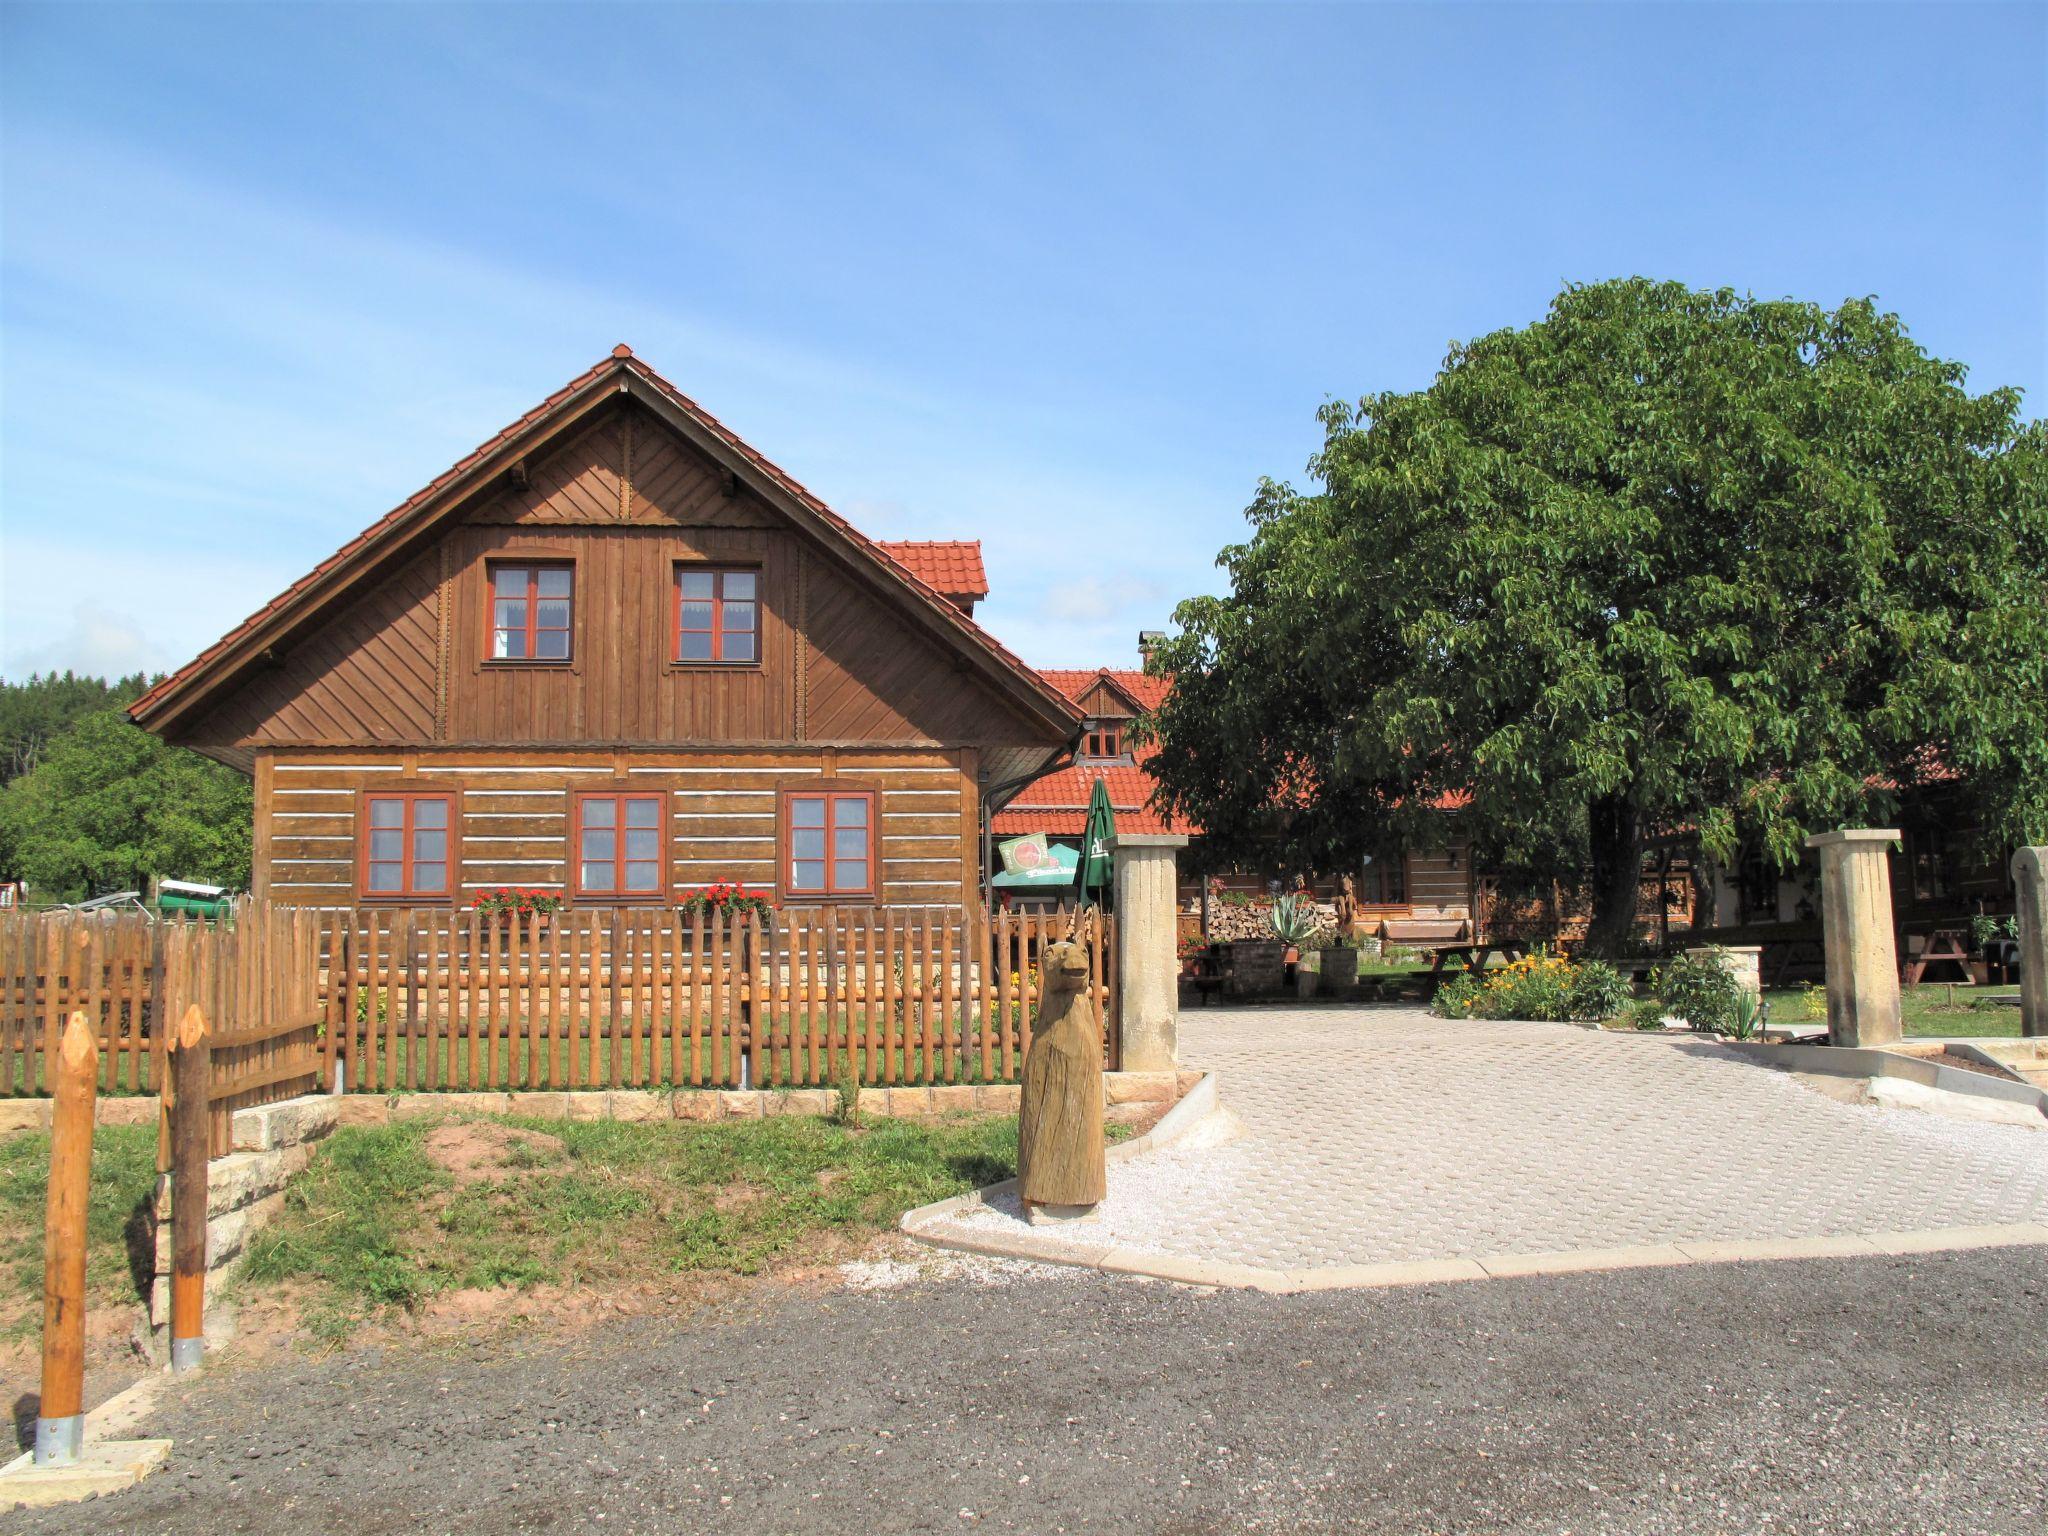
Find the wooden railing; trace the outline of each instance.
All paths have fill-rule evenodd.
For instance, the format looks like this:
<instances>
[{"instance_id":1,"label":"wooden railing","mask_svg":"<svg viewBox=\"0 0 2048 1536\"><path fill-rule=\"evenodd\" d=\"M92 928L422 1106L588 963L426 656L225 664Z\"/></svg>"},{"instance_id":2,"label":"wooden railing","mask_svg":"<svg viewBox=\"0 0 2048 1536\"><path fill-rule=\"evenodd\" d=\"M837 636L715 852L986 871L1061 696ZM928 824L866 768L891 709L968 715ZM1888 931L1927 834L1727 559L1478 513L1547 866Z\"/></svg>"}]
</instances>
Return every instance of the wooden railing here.
<instances>
[{"instance_id":1,"label":"wooden railing","mask_svg":"<svg viewBox=\"0 0 2048 1536\"><path fill-rule=\"evenodd\" d=\"M326 1078L360 1091L829 1086L1003 1081L1020 1072L1036 1001L1038 953L1075 924L1069 914L826 907L728 916L646 908L580 909L510 922L440 909L370 910L328 915L323 968ZM1103 1020L1106 1064L1116 1065L1114 921L1093 913L1083 920Z\"/></svg>"},{"instance_id":2,"label":"wooden railing","mask_svg":"<svg viewBox=\"0 0 2048 1536\"><path fill-rule=\"evenodd\" d=\"M82 1011L99 1044L99 1092L106 1094L161 1093L170 1024L198 1003L212 1031L212 1119L215 1154L226 1151L234 1111L311 1091L319 1085L319 1036L325 1022L319 989L322 928L319 913L243 902L225 920L151 922L140 913L110 918L91 914L0 912L0 1095L46 1093L45 1065L70 1014Z\"/></svg>"}]
</instances>

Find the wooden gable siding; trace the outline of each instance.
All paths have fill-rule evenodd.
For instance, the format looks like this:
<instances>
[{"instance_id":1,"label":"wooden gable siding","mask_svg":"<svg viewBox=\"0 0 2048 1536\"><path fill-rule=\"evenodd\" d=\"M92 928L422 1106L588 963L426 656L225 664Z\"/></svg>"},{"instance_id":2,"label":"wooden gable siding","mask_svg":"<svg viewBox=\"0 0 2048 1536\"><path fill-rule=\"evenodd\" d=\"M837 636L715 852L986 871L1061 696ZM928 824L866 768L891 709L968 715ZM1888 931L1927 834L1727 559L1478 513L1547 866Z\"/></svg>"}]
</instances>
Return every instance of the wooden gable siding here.
<instances>
[{"instance_id":1,"label":"wooden gable siding","mask_svg":"<svg viewBox=\"0 0 2048 1536\"><path fill-rule=\"evenodd\" d=\"M451 582L450 699L445 740L496 744L600 742L796 741L795 536L756 529L470 526L451 533ZM762 665L756 667L679 667L671 664L673 571L679 561L741 565L759 570ZM488 660L489 564L519 557L571 560L575 566L573 659L568 666L494 663Z\"/></svg>"},{"instance_id":2,"label":"wooden gable siding","mask_svg":"<svg viewBox=\"0 0 2048 1536\"><path fill-rule=\"evenodd\" d=\"M806 655L803 675L805 736L809 740L931 741L982 744L1031 740L1038 734L1014 716L964 665L910 628L822 559L807 559L804 580Z\"/></svg>"},{"instance_id":3,"label":"wooden gable siding","mask_svg":"<svg viewBox=\"0 0 2048 1536\"><path fill-rule=\"evenodd\" d=\"M342 908L359 902L361 803L364 793L445 792L454 800L451 849L456 888L447 904L470 905L480 890L509 885L568 892L575 797L581 792L659 792L664 798L669 849L667 903L680 890L724 880L778 890L779 791L824 782L876 792L878 905L958 907L977 899L979 796L973 751L869 752L795 748L775 753L450 752L388 753L264 752L256 774L254 893L286 903Z\"/></svg>"},{"instance_id":4,"label":"wooden gable siding","mask_svg":"<svg viewBox=\"0 0 2048 1536\"><path fill-rule=\"evenodd\" d=\"M1133 718L1134 713L1130 704L1121 692L1107 680L1098 680L1076 701L1083 712L1092 718Z\"/></svg>"},{"instance_id":5,"label":"wooden gable siding","mask_svg":"<svg viewBox=\"0 0 2048 1536\"><path fill-rule=\"evenodd\" d=\"M303 634L272 667L258 666L184 739L199 747L234 748L268 740L330 741L340 743L391 743L431 740L436 733L440 605L439 556L431 552L401 564L330 619Z\"/></svg>"},{"instance_id":6,"label":"wooden gable siding","mask_svg":"<svg viewBox=\"0 0 2048 1536\"><path fill-rule=\"evenodd\" d=\"M825 552L640 405L622 401L474 504L428 550L292 641L281 667L248 675L181 737L248 764L257 746L681 744L883 743L1016 747L1043 754L1045 726L1028 722L941 643L917 630ZM673 665L672 570L678 562L732 564L760 570L762 664L756 668ZM493 663L489 658L489 563L523 558L575 563L573 658L566 666Z\"/></svg>"}]
</instances>

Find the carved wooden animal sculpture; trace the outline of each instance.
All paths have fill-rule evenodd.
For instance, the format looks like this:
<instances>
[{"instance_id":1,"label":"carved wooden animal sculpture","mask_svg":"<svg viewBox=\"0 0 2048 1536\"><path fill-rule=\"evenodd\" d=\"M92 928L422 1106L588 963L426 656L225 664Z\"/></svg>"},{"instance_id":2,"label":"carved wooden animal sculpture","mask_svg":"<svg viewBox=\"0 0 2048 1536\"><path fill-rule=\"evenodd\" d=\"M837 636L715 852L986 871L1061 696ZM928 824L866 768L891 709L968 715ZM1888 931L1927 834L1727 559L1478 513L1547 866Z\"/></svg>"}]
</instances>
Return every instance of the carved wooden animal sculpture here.
<instances>
[{"instance_id":1,"label":"carved wooden animal sculpture","mask_svg":"<svg viewBox=\"0 0 2048 1536\"><path fill-rule=\"evenodd\" d=\"M1042 955L1042 989L1023 1075L1020 1112L1019 1195L1026 1207L1070 1208L1046 1214L1077 1215L1105 1199L1106 1177L1103 1117L1102 1039L1096 1004L1089 982L1089 956L1083 944L1067 940L1047 946Z\"/></svg>"}]
</instances>

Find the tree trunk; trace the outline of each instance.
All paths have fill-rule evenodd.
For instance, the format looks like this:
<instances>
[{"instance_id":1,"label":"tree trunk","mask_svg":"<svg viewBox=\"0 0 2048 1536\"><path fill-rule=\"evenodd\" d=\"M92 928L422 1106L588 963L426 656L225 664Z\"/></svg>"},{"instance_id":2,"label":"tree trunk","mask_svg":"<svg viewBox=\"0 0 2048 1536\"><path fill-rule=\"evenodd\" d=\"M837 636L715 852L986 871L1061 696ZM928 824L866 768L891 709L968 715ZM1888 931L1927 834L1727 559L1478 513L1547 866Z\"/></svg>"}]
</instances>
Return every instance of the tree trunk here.
<instances>
[{"instance_id":1,"label":"tree trunk","mask_svg":"<svg viewBox=\"0 0 2048 1536\"><path fill-rule=\"evenodd\" d=\"M1590 955L1612 957L1624 953L1632 938L1638 905L1641 870L1640 818L1633 802L1619 796L1594 800L1588 807L1589 842L1592 865L1592 909L1584 949Z\"/></svg>"}]
</instances>

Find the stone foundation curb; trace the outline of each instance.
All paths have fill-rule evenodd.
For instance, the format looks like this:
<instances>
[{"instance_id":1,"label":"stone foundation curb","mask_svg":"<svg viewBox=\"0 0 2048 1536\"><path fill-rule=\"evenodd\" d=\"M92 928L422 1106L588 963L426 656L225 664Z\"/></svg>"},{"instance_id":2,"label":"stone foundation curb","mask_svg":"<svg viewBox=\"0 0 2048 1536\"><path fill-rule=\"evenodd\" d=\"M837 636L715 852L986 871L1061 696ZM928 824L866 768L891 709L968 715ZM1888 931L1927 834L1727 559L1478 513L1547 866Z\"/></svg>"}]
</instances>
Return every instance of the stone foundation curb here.
<instances>
[{"instance_id":1,"label":"stone foundation curb","mask_svg":"<svg viewBox=\"0 0 2048 1536\"><path fill-rule=\"evenodd\" d=\"M2012 1077L1998 1077L1942 1065L1896 1050L1862 1047L1721 1041L1720 1048L1745 1060L1779 1070L1868 1079L1890 1078L1907 1081L1932 1090L2030 1107L2048 1118L2048 1092ZM2007 1069L1994 1059L1991 1064Z\"/></svg>"},{"instance_id":2,"label":"stone foundation curb","mask_svg":"<svg viewBox=\"0 0 2048 1536\"><path fill-rule=\"evenodd\" d=\"M2048 1245L2048 1225L2024 1224L1773 1239L1706 1240L1663 1245L1389 1262L1292 1270L1271 1269L1141 1250L1069 1244L1033 1233L992 1234L912 1229L909 1217L940 1214L940 1205L959 1210L1015 1188L1013 1179L906 1215L904 1230L921 1243L948 1250L1049 1263L1185 1284L1289 1294L1571 1274L1638 1268L1825 1258L1908 1256L1994 1247Z\"/></svg>"},{"instance_id":3,"label":"stone foundation curb","mask_svg":"<svg viewBox=\"0 0 2048 1536\"><path fill-rule=\"evenodd\" d=\"M426 1091L384 1095L353 1093L322 1100L333 1106L334 1124L346 1126L376 1125L449 1113L509 1114L549 1120L652 1122L670 1119L697 1123L790 1116L830 1117L839 1113L839 1091L831 1086L768 1089L687 1088L642 1090ZM859 1111L863 1118L925 1117L956 1113L1016 1113L1022 1089L1015 1083L939 1084L859 1088ZM1200 1073L1164 1071L1105 1073L1105 1107L1114 1110L1168 1102L1200 1080Z\"/></svg>"},{"instance_id":4,"label":"stone foundation curb","mask_svg":"<svg viewBox=\"0 0 2048 1536\"><path fill-rule=\"evenodd\" d=\"M86 1442L74 1464L38 1467L33 1464L33 1452L25 1452L0 1470L0 1508L18 1507L41 1508L99 1497L132 1486L163 1465L173 1445L168 1439Z\"/></svg>"},{"instance_id":5,"label":"stone foundation curb","mask_svg":"<svg viewBox=\"0 0 2048 1536\"><path fill-rule=\"evenodd\" d=\"M240 1259L251 1237L283 1211L286 1183L310 1163L315 1143L332 1132L342 1120L339 1101L328 1095L307 1095L235 1112L231 1129L232 1152L211 1161L208 1172L207 1264L205 1290L209 1318L217 1312L216 1295ZM172 1265L171 1180L167 1174L158 1178L156 1200L155 1265L147 1305L151 1341L161 1359L168 1342L170 1280Z\"/></svg>"}]
</instances>

